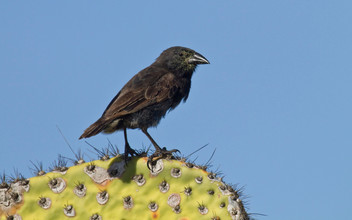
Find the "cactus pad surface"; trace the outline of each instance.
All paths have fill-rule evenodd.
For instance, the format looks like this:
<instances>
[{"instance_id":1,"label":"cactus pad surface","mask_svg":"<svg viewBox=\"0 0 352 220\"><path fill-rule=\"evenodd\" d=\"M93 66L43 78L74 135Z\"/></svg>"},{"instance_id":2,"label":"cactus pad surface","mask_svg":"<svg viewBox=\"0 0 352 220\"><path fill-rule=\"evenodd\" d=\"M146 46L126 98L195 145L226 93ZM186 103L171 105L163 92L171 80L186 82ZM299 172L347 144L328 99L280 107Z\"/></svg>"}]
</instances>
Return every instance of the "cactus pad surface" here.
<instances>
[{"instance_id":1,"label":"cactus pad surface","mask_svg":"<svg viewBox=\"0 0 352 220\"><path fill-rule=\"evenodd\" d=\"M67 169L62 169L27 179L17 179L8 184L0 184L0 220L12 219L17 220L30 220L81 219L94 220L135 219L169 219L187 220L194 219L229 219L242 220L249 219L237 192L230 186L225 183L213 173L208 172L195 165L178 160L158 159L150 171L147 167L147 157L133 157L126 165L121 156L105 160L98 160L73 166Z\"/></svg>"}]
</instances>

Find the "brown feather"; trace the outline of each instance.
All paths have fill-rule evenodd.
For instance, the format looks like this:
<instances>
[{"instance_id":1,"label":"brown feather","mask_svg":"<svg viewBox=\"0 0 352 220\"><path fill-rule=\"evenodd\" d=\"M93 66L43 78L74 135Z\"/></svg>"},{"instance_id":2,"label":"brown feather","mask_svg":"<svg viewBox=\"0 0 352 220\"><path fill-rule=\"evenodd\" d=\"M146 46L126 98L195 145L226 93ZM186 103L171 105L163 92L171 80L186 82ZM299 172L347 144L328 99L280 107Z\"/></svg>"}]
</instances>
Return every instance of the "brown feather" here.
<instances>
[{"instance_id":1,"label":"brown feather","mask_svg":"<svg viewBox=\"0 0 352 220\"><path fill-rule=\"evenodd\" d=\"M102 131L103 131L106 126L102 122L102 118L101 118L96 121L96 122L89 126L79 138L79 139L86 138L96 135Z\"/></svg>"},{"instance_id":2,"label":"brown feather","mask_svg":"<svg viewBox=\"0 0 352 220\"><path fill-rule=\"evenodd\" d=\"M130 80L126 85L120 92L118 97L114 101L105 111L102 118L107 121L111 121L119 118L128 114L134 113L144 108L165 100L169 98L170 90L175 90L174 86L178 84L174 79L173 74L158 70L163 73L161 77L153 83L149 84L150 86L146 87L145 84L134 83L133 79L135 79L135 77Z\"/></svg>"},{"instance_id":3,"label":"brown feather","mask_svg":"<svg viewBox=\"0 0 352 220\"><path fill-rule=\"evenodd\" d=\"M104 112L101 118L94 123L86 129L79 139L86 138L96 135L101 132L113 121L119 118L124 116L138 111L153 104L158 103L170 98L170 95L174 94L177 89L177 83L173 74L162 71L165 75L148 87L142 86L145 84L135 83L137 78L135 77L130 80L121 90L118 94L108 106Z\"/></svg>"},{"instance_id":4,"label":"brown feather","mask_svg":"<svg viewBox=\"0 0 352 220\"><path fill-rule=\"evenodd\" d=\"M188 97L191 85L191 77L198 64L209 63L203 56L188 48L180 47L173 47L164 51L156 60L152 65L142 70L129 80L119 92L112 100L107 107L99 120L98 120L86 129L79 139L93 136L101 132L110 133L115 131L124 129L126 134L126 128L134 129L138 128L146 131L147 128L157 125L162 117L170 110L174 109L182 100L185 101Z\"/></svg>"}]
</instances>

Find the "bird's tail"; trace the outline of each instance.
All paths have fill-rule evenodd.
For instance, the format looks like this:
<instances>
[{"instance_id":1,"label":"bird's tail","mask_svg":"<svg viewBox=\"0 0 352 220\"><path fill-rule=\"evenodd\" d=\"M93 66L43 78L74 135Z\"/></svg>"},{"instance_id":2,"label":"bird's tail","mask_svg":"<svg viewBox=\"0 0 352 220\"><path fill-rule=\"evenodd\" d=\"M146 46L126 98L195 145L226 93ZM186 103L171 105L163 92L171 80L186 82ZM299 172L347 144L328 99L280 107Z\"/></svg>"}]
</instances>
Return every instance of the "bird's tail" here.
<instances>
[{"instance_id":1,"label":"bird's tail","mask_svg":"<svg viewBox=\"0 0 352 220\"><path fill-rule=\"evenodd\" d=\"M96 135L105 129L106 126L102 118L101 118L96 121L96 122L89 126L79 138L79 139L86 138Z\"/></svg>"}]
</instances>

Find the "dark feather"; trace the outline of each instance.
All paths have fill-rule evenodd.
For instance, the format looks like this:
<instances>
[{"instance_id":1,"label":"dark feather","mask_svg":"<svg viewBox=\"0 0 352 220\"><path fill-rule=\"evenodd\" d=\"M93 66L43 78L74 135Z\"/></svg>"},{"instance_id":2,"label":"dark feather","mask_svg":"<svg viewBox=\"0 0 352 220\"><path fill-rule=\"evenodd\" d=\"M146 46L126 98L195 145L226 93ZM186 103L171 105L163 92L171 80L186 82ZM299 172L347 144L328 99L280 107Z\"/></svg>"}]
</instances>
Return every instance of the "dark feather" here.
<instances>
[{"instance_id":1,"label":"dark feather","mask_svg":"<svg viewBox=\"0 0 352 220\"><path fill-rule=\"evenodd\" d=\"M104 130L105 126L103 122L102 123L102 118L101 118L96 121L96 122L89 126L79 138L79 139L86 138L96 135L99 133Z\"/></svg>"},{"instance_id":2,"label":"dark feather","mask_svg":"<svg viewBox=\"0 0 352 220\"><path fill-rule=\"evenodd\" d=\"M205 63L209 63L203 56L190 49L181 47L173 47L164 51L153 64L139 72L131 79L125 85L109 104L100 118L95 123L88 127L80 137L80 139L90 137L101 132L111 132L118 130L129 128L138 128L146 130L149 126L156 126L167 111L173 109L183 100L185 101L188 97L191 85L191 78L197 64Z\"/></svg>"}]
</instances>

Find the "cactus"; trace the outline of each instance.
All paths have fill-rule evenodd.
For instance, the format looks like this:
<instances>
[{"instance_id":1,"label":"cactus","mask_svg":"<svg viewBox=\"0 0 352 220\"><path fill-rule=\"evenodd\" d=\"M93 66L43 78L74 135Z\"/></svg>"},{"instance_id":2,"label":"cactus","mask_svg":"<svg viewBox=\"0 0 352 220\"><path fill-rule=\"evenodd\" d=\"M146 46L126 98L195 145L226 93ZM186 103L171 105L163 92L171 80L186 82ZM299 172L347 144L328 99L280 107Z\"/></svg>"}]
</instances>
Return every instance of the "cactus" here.
<instances>
[{"instance_id":1,"label":"cactus","mask_svg":"<svg viewBox=\"0 0 352 220\"><path fill-rule=\"evenodd\" d=\"M129 219L229 219L244 220L249 218L237 191L225 183L213 173L205 171L204 167L197 166L180 159L159 159L152 165L150 171L147 167L147 157L134 157L126 164L121 155L111 158L107 157L87 163L81 161L76 165L69 168L62 166L54 166L53 171L48 173L38 172L37 176L27 179L18 177L9 182L4 181L0 186L0 220L10 219L17 220L66 219L71 218L75 219L100 220Z\"/></svg>"}]
</instances>

